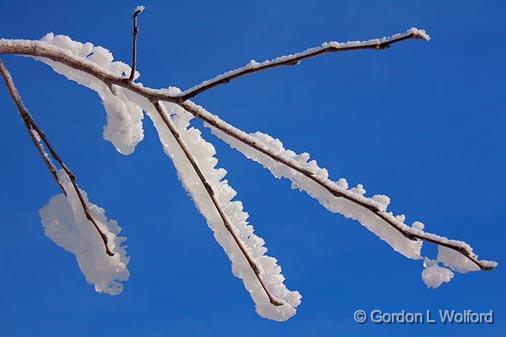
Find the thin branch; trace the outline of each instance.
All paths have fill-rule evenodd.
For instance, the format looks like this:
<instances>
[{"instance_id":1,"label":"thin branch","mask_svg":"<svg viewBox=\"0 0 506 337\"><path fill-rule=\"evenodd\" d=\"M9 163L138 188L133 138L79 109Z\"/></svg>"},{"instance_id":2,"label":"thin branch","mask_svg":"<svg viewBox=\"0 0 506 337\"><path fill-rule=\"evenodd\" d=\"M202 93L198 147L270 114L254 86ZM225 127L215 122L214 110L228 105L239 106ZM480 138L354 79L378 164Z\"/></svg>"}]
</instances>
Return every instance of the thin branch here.
<instances>
[{"instance_id":1,"label":"thin branch","mask_svg":"<svg viewBox=\"0 0 506 337\"><path fill-rule=\"evenodd\" d=\"M234 79L254 73L281 66L291 66L299 64L301 61L318 56L329 53L368 49L381 50L389 47L393 44L409 39L421 39L428 40L431 38L422 30L413 28L402 34L398 34L388 37L361 42L356 41L343 43L333 42L324 43L317 47L311 48L305 51L286 56L282 56L277 58L259 63L255 61L252 61L243 67L232 70L214 78L206 81L183 92L180 99L184 101L221 84L227 83Z\"/></svg>"},{"instance_id":2,"label":"thin branch","mask_svg":"<svg viewBox=\"0 0 506 337\"><path fill-rule=\"evenodd\" d=\"M27 130L34 144L46 165L65 195L67 195L62 183L57 174L55 165L54 165L43 147L43 143L48 150L51 157L59 164L69 177L72 185L79 198L80 202L87 219L91 222L101 238L104 244L107 255L112 256L114 255L108 246L108 238L102 231L93 217L86 202L80 190L77 185L76 179L74 175L68 167L62 160L51 145L46 135L37 125L24 105L14 83L10 73L1 60L0 61L0 73L4 80L10 95L15 104Z\"/></svg>"},{"instance_id":3,"label":"thin branch","mask_svg":"<svg viewBox=\"0 0 506 337\"><path fill-rule=\"evenodd\" d=\"M41 137L39 133L34 129L32 124L27 121L23 116L21 116L32 141L38 152L41 157L62 191L66 196L67 194L62 183L58 176L56 167L50 159L47 153L44 149L43 144L41 144ZM0 66L3 67L3 64ZM2 73L3 76L3 70Z\"/></svg>"},{"instance_id":4,"label":"thin branch","mask_svg":"<svg viewBox=\"0 0 506 337\"><path fill-rule=\"evenodd\" d=\"M137 55L137 36L139 31L138 24L138 16L142 13L145 8L144 6L137 6L134 11L133 16L132 14L133 24L133 40L132 55L132 59L131 72L128 81L131 82L134 80L135 73L136 71Z\"/></svg>"},{"instance_id":5,"label":"thin branch","mask_svg":"<svg viewBox=\"0 0 506 337\"><path fill-rule=\"evenodd\" d=\"M160 101L172 102L177 104L201 120L211 125L237 140L306 176L338 197L345 197L340 192L324 181L292 163L288 162L269 149L261 146L234 127L218 118L202 111L194 104L189 101L184 102L184 96L173 96L164 91L145 87L133 82L129 82L125 79L104 69L97 65L61 49L40 41L12 40L0 40L0 54L9 54L28 55L38 57L44 57L87 73L108 84L114 84L129 90L153 102ZM464 247L445 242L426 232L422 234L407 231L388 219L388 216L379 210L368 205L363 205L360 200L351 197L347 200L362 206L383 219L391 226L395 228L405 236L409 238L423 240L447 247L461 254L472 261L482 270L494 269L488 265L477 260L472 252ZM414 37L397 34L398 40L400 35L403 40ZM422 32L417 30L413 31Z\"/></svg>"},{"instance_id":6,"label":"thin branch","mask_svg":"<svg viewBox=\"0 0 506 337\"><path fill-rule=\"evenodd\" d=\"M180 134L171 120L166 111L159 101L154 100L152 103L156 109L165 124L173 136L193 168L199 179L205 188L226 229L232 237L235 242L246 259L249 265L252 269L262 288L266 294L271 304L277 306L281 306L284 304L280 302L270 293L261 277L259 268L252 257L251 257L243 243L234 231L230 221L216 198L215 193L212 187L208 182L192 154L183 140Z\"/></svg>"}]
</instances>

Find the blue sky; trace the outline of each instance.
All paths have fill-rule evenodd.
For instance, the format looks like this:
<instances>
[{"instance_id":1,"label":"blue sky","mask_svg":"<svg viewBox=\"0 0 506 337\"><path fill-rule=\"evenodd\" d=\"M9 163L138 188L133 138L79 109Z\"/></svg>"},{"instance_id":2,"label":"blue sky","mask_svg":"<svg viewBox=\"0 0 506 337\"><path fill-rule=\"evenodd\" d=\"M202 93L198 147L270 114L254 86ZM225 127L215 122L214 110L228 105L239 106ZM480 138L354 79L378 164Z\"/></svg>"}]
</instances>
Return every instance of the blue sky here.
<instances>
[{"instance_id":1,"label":"blue sky","mask_svg":"<svg viewBox=\"0 0 506 337\"><path fill-rule=\"evenodd\" d=\"M96 94L53 73L49 67L30 59L7 56L2 58L11 71L27 106L75 173L92 201L106 208L108 216L119 221L128 240L131 277L120 297L97 294L85 281L73 258L44 236L37 210L59 191L35 151L3 86L0 92L3 161L0 170L0 336L140 336L364 336L449 336L505 336L505 299L503 266L490 273L457 274L452 282L435 290L427 289L421 280L422 263L405 259L357 223L327 211L305 194L291 190L289 182L275 180L271 174L204 131L204 136L215 144L221 165L229 171L228 179L239 193L257 233L266 240L270 254L278 258L290 289L300 290L304 298L296 316L283 324L260 318L241 282L231 274L229 261L177 180L175 170L159 145L153 126L146 119L145 138L132 156L124 157L100 137L106 116ZM263 131L280 138L291 149L310 152L334 179L345 176L352 185L363 183L369 194L385 193L392 198L391 210L425 223L427 230L470 242L481 257L504 262L505 175L506 117L504 105L505 50L504 4L500 1L282 1L144 1L147 8L140 19L139 64L142 82L149 87L190 86L233 67L303 49L330 40L367 39L400 32L414 26L426 29L434 38L428 43L412 40L381 52L368 51L333 55L241 79L197 97L196 102L246 131ZM119 60L130 61L131 13L137 2L1 1L1 37L36 39L51 31L109 48ZM359 325L353 321L353 311L379 309L386 312L448 309L496 312L494 325Z\"/></svg>"}]
</instances>

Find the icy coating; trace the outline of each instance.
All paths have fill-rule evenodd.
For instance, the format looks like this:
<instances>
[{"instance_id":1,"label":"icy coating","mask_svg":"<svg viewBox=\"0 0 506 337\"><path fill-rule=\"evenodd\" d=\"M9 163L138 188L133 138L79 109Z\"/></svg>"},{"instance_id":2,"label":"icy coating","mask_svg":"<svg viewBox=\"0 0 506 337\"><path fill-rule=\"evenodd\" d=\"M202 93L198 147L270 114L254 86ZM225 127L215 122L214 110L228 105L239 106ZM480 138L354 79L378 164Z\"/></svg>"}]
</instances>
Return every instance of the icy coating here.
<instances>
[{"instance_id":1,"label":"icy coating","mask_svg":"<svg viewBox=\"0 0 506 337\"><path fill-rule=\"evenodd\" d=\"M271 294L284 305L276 306L271 304L250 266L228 232L209 198L206 190L180 148L151 103L142 97L118 86L114 86L113 90L96 78L85 73L46 59L40 58L57 72L73 80L98 92L108 113L108 124L104 130L104 138L112 141L120 153L127 154L131 153L136 145L142 138L142 109L153 121L165 151L174 163L181 181L200 211L204 215L218 242L222 246L232 262L232 270L235 276L241 278L255 303L258 314L264 317L280 321L286 320L296 313L296 307L301 303L301 295L296 291L289 291L283 283L285 279L275 258L263 254L268 250L264 246L264 240L253 233L253 226L247 223L248 214L244 212L241 201L232 201L236 193L223 178L226 174L226 169L216 168L217 160L214 156L215 150L213 146L201 138L199 129L189 128L189 121L193 116L174 104L164 103L183 140L189 148L214 191L220 204L235 230L260 268L260 275ZM95 63L116 74L129 74L131 68L122 62L113 62L113 55L104 48L72 41L68 36L47 34L43 40ZM176 95L181 92L176 88L169 88L164 91Z\"/></svg>"},{"instance_id":2,"label":"icy coating","mask_svg":"<svg viewBox=\"0 0 506 337\"><path fill-rule=\"evenodd\" d=\"M441 262L446 266L450 268L455 271L462 273L466 273L472 271L476 271L480 270L479 267L467 258L456 252L444 246L438 245L438 251L437 260Z\"/></svg>"},{"instance_id":3,"label":"icy coating","mask_svg":"<svg viewBox=\"0 0 506 337\"><path fill-rule=\"evenodd\" d=\"M428 41L431 39L429 35L424 30L413 27L405 32L386 37L372 39L364 41L359 41L337 42L338 41L324 42L319 46L307 49L301 52L282 56L269 60L259 62L252 60L247 64L245 66L228 71L213 78L205 81L183 92L181 96L189 94L213 83L218 82L222 79L236 75L243 72L255 69L262 68L299 59L326 49L331 49L336 50L357 47L365 47L376 46L382 43L387 43L413 35L418 38Z\"/></svg>"},{"instance_id":4,"label":"icy coating","mask_svg":"<svg viewBox=\"0 0 506 337\"><path fill-rule=\"evenodd\" d=\"M194 115L198 115L216 136L271 171L275 177L290 179L293 188L306 192L330 211L356 220L387 243L396 251L409 258L424 261L423 280L428 287L434 288L453 279L452 270L463 273L480 269L474 262L460 253L444 246L453 245L478 260L471 247L466 242L453 240L424 231L426 225L415 220L411 226L405 224L405 215L395 215L387 209L391 199L382 193L368 198L364 186L360 184L350 188L346 179L331 180L326 169L320 167L306 152L298 154L285 148L281 141L261 132L246 133L225 122L189 100L185 101L186 107L192 114L175 104L164 102L163 107L203 172L214 192L219 204L232 224L234 233L238 235L259 268L261 277L269 291L283 306L275 306L270 304L253 271L225 227L208 194L173 135L167 128L151 102L141 95L118 85L107 86L103 81L87 73L48 59L36 57L59 73L97 92L101 98L107 113L107 124L104 130L104 138L111 141L120 153L129 154L143 138L142 121L144 111L150 116L157 130L165 152L173 161L181 181L200 211L205 217L217 240L230 258L234 275L242 279L256 305L257 312L263 317L283 321L294 315L301 300L300 293L287 289L276 259L265 255L264 241L253 233L253 227L247 222L248 214L243 211L242 202L232 200L236 194L225 179L226 171L216 167L215 148L202 138L199 131L188 124ZM59 171L69 197L61 194L53 198L40 212L47 236L56 243L76 255L80 267L89 282L95 284L97 291L113 294L121 292L121 282L128 278L128 259L121 245L123 238L116 237L120 229L114 221L107 221L103 210L90 203L90 207L113 246L109 247L116 253L113 257L106 256L102 242L78 206L75 193L69 186L68 176ZM72 58L78 58L81 64L99 66L104 73L127 79L131 67L115 60L107 49L92 44L73 41L67 36L49 33L43 39L43 47ZM258 67L269 62L280 62L324 48L339 48L345 46L367 46L412 35L427 40L431 38L422 30L412 28L405 33L370 41L329 42L303 52L260 63L252 61L246 66L218 76L184 92L176 88L157 90L143 87L140 83L131 84L152 94L162 94L176 97L243 70ZM428 240L440 242L437 259L433 260L421 256L422 240L408 239L393 227ZM0 46L24 45L41 46L39 41L0 39ZM494 268L497 262L480 260L483 267ZM136 71L135 80L140 75Z\"/></svg>"},{"instance_id":5,"label":"icy coating","mask_svg":"<svg viewBox=\"0 0 506 337\"><path fill-rule=\"evenodd\" d=\"M450 244L470 253L473 258L479 260L470 245L462 241L452 240L445 237L430 233L424 231L425 224L415 220L411 226L405 225L405 215L395 215L387 210L390 200L389 196L381 195L376 195L370 198L366 197L363 185L359 184L350 190L346 179L341 178L336 182L329 179L327 170L319 167L314 160L309 161L310 155L306 153L297 154L293 151L285 149L281 141L263 133L259 132L248 134L219 119L198 105L191 105L200 115L212 122L205 124L215 135L242 153L248 158L261 164L270 171L277 178L283 177L292 181L292 187L304 191L317 200L330 211L358 221L368 229L390 245L394 250L409 258L416 259L422 259L421 252L423 241L409 239L387 223L386 219L405 232L430 240L435 240L444 244ZM476 271L480 269L474 262L460 253L440 245L438 260L458 272ZM495 261L478 260L484 267L494 268L498 265ZM244 141L240 141L221 130L224 129L237 135ZM272 154L290 164L292 168L275 159L267 154ZM370 211L369 207L377 209L384 218L379 217L377 213ZM337 192L347 198L335 196L329 189ZM247 144L255 144L258 150ZM308 175L300 173L307 171Z\"/></svg>"},{"instance_id":6,"label":"icy coating","mask_svg":"<svg viewBox=\"0 0 506 337\"><path fill-rule=\"evenodd\" d=\"M265 255L267 249L264 245L264 240L254 234L253 226L247 223L248 215L244 210L241 201L232 201L237 193L224 178L227 172L222 168L216 168L218 162L215 156L215 147L203 139L199 130L189 126L189 121L194 117L175 104L164 103L165 109L180 134L183 141L190 150L206 179L212 188L220 206L224 211L231 223L234 231L243 243L260 270L260 275L268 290L283 305L277 306L271 304L250 265L226 228L219 214L213 204L207 191L173 136L164 123L158 112L152 107L147 109L147 113L154 123L166 154L171 158L177 170L179 178L186 190L191 196L199 210L206 219L209 226L213 232L215 238L225 251L231 261L233 274L241 279L256 305L257 312L260 316L279 321L285 321L296 313L296 308L301 302L301 295L296 291L291 291L287 289L283 282L285 278L281 273L281 269L275 258Z\"/></svg>"},{"instance_id":7,"label":"icy coating","mask_svg":"<svg viewBox=\"0 0 506 337\"><path fill-rule=\"evenodd\" d=\"M249 158L260 163L272 173L277 178L283 177L292 181L292 188L304 191L317 200L326 208L333 213L339 213L348 218L355 219L386 242L395 250L408 258L421 259L420 253L423 241L419 240L414 241L407 238L379 217L366 208L345 198L335 196L317 182L324 182L330 185L342 194L346 194L363 203L377 208L385 212L390 201L389 197L382 195L377 195L370 198L365 197L365 188L360 184L349 190L347 180L342 178L335 182L329 180L327 170L320 168L315 160L309 160L310 156L306 153L297 154L290 150L286 150L280 141L260 132L256 132L250 135L254 140L256 144L270 149L275 153L302 170L310 172L316 181L287 166L282 164L242 143L211 126L213 133ZM402 221L403 217L396 218L391 214L385 213L391 220L397 223L399 227L408 228Z\"/></svg>"},{"instance_id":8,"label":"icy coating","mask_svg":"<svg viewBox=\"0 0 506 337\"><path fill-rule=\"evenodd\" d=\"M432 260L428 259L425 259L424 264L424 269L422 273L422 278L427 287L435 289L435 288L439 287L442 283L446 283L450 282L454 275L452 271L446 268L439 266L437 261Z\"/></svg>"},{"instance_id":9,"label":"icy coating","mask_svg":"<svg viewBox=\"0 0 506 337\"><path fill-rule=\"evenodd\" d=\"M123 91L123 88L115 87L112 89L96 78L90 75L67 66L45 58L37 58L41 61L49 65L58 73L72 80L97 92L101 99L107 114L107 123L103 131L103 135L104 139L110 141L121 154L127 155L132 153L135 149L135 146L144 138L142 121L143 117L143 112L138 106L118 97L119 92ZM131 71L130 66L120 61L114 61L113 55L106 49L100 46L95 46L89 42L84 44L80 42L74 41L69 37L65 35L55 35L52 33L48 33L40 40L57 47L62 48L76 56L84 58L117 75L128 77ZM137 70L134 79L136 79L140 76Z\"/></svg>"},{"instance_id":10,"label":"icy coating","mask_svg":"<svg viewBox=\"0 0 506 337\"><path fill-rule=\"evenodd\" d=\"M68 176L63 170L58 170L58 177L62 183L67 196L61 193L51 198L48 204L41 208L40 214L45 233L54 243L75 255L80 269L89 283L94 285L97 292L113 295L118 295L123 289L122 281L126 281L129 277L128 265L129 259L126 255L126 249L120 245L127 239L118 235L121 230L116 221L107 219L104 210L93 203L89 202L85 191L81 190L83 197L99 227L108 239L108 247L114 255L110 256L106 254L103 241L91 222L87 219L77 194Z\"/></svg>"}]
</instances>

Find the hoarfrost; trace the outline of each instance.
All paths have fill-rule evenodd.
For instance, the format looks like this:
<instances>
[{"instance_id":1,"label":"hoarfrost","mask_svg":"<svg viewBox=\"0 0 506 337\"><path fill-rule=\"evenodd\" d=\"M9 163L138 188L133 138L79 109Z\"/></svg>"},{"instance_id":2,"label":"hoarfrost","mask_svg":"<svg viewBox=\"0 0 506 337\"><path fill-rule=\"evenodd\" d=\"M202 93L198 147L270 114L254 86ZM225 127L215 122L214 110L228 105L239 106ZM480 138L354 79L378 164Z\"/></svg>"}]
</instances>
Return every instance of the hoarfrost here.
<instances>
[{"instance_id":1,"label":"hoarfrost","mask_svg":"<svg viewBox=\"0 0 506 337\"><path fill-rule=\"evenodd\" d=\"M219 82L229 78L235 77L241 73L264 67L271 67L277 64L297 64L303 59L321 52L326 49L333 49L337 51L341 49L363 47L376 47L382 43L388 43L397 39L401 39L411 35L416 36L414 37L428 41L432 38L424 30L413 27L408 30L404 33L394 34L394 35L362 41L356 41L340 42L332 41L323 43L319 46L307 49L301 52L282 56L273 59L260 62L252 60L244 66L226 72L208 80L206 80L197 85L190 88L182 93L182 95L186 95L198 91L198 90L211 84Z\"/></svg>"},{"instance_id":2,"label":"hoarfrost","mask_svg":"<svg viewBox=\"0 0 506 337\"><path fill-rule=\"evenodd\" d=\"M102 81L95 77L60 63L44 58L36 58L52 67L54 71L72 80L97 92L101 98L107 114L107 124L104 128L103 135L104 139L112 142L119 153L126 155L131 154L135 149L136 145L144 138L142 122L143 116L142 109L133 103L123 99L125 89L114 85L108 86ZM110 51L100 46L95 46L89 42L84 44L77 41L73 41L70 37L63 35L55 35L52 33L48 33L41 40L46 43L63 49L74 55L94 63L116 75L125 76L130 73L131 69L127 64L119 61L114 61L114 58ZM139 73L136 72L134 79L139 78Z\"/></svg>"},{"instance_id":3,"label":"hoarfrost","mask_svg":"<svg viewBox=\"0 0 506 337\"><path fill-rule=\"evenodd\" d=\"M104 139L112 142L118 152L125 155L129 155L135 150L135 146L143 139L143 131L142 126L143 112L141 108L129 101L123 100L119 97L105 91L100 93L101 98L107 113L107 123L104 128L103 135Z\"/></svg>"},{"instance_id":4,"label":"hoarfrost","mask_svg":"<svg viewBox=\"0 0 506 337\"><path fill-rule=\"evenodd\" d=\"M252 226L247 223L248 215L239 201L233 201L236 193L224 179L227 170L216 168L215 148L200 137L200 131L189 126L192 115L178 105L165 102L163 105L213 190L216 199L233 226L233 231L240 239L259 268L260 275L270 293L284 305L276 307L270 303L253 270L225 227L205 188L172 134L168 130L150 101L135 91L142 89L145 93L169 95L174 98L189 94L205 86L248 70L290 61L294 58L309 56L325 48L371 47L410 35L427 40L431 38L423 30L412 28L405 33L367 41L329 42L296 54L288 55L262 62L251 61L245 66L215 77L183 92L176 88L160 90L145 88L139 83L132 83L134 91L116 85L107 85L97 77L43 57L37 58L68 78L97 92L103 101L107 114L107 124L104 129L104 138L112 142L120 153L130 154L143 138L142 121L144 109L153 121L165 151L173 161L182 183L207 221L216 239L230 258L234 275L242 279L255 302L257 311L261 316L280 321L286 320L294 315L301 299L299 292L288 290L283 283L284 279L276 259L265 255L264 240L254 234ZM262 164L277 178L285 177L292 182L292 187L308 193L330 211L356 220L386 242L396 251L409 258L421 259L422 239L440 243L437 260L424 259L423 281L430 287L435 288L454 277L452 271L437 264L441 263L455 271L463 273L480 269L476 263L458 252L464 252L479 261L467 243L425 232L423 223L416 221L411 226L405 225L405 215L395 215L387 210L391 199L385 195L366 196L366 189L360 184L350 189L346 179L330 180L328 171L317 164L306 152L298 154L285 148L281 141L261 132L248 134L236 128L188 100L184 103L204 120L213 133L249 158ZM60 171L60 176L68 196L61 194L54 197L40 212L46 234L58 245L75 254L80 267L89 283L95 284L96 291L117 295L122 289L121 281L128 279L128 258L121 244L124 238L118 237L119 229L115 221L106 219L102 209L86 200L100 227L109 239L110 249L116 254L111 257L106 254L98 234L85 217L68 177ZM126 78L132 69L126 63L116 61L107 49L88 43L80 43L66 36L49 33L39 42L24 40L0 40L1 45L28 44L51 49L57 54L76 60L91 68L99 66L101 72L120 80ZM496 267L497 262L480 260L480 264L484 269ZM141 12L144 8L139 6L134 10ZM136 71L134 80L140 76ZM456 247L457 251L444 245Z\"/></svg>"},{"instance_id":5,"label":"hoarfrost","mask_svg":"<svg viewBox=\"0 0 506 337\"><path fill-rule=\"evenodd\" d=\"M437 262L433 260L430 260L426 258L424 262L424 269L422 273L422 278L427 287L435 289L445 282L447 283L450 282L454 275L452 271L446 268L438 266Z\"/></svg>"},{"instance_id":6,"label":"hoarfrost","mask_svg":"<svg viewBox=\"0 0 506 337\"><path fill-rule=\"evenodd\" d=\"M75 255L80 269L89 283L94 285L97 292L115 295L121 293L123 286L120 282L129 279L129 272L127 268L129 257L127 257L125 247L121 244L127 239L118 235L121 230L116 221L107 219L103 209L88 201L85 191L81 190L82 195L101 231L107 236L109 248L114 255L110 256L106 254L103 241L91 222L87 219L77 194L68 176L63 170L59 170L58 175L67 195L61 193L51 198L48 204L41 208L40 214L45 233L55 244Z\"/></svg>"},{"instance_id":7,"label":"hoarfrost","mask_svg":"<svg viewBox=\"0 0 506 337\"><path fill-rule=\"evenodd\" d=\"M210 197L208 192L173 136L169 131L157 111L152 108L147 110L148 116L152 119L166 153L172 160L177 170L179 178L199 210L203 214L217 241L222 246L232 263L232 271L235 276L241 278L256 305L257 313L263 317L279 321L285 321L296 313L296 307L301 303L301 295L296 291L291 291L287 289L283 282L285 278L281 273L281 268L274 258L264 255L268 249L264 247L264 240L253 233L253 227L247 222L248 214L243 211L243 204L239 201L232 201L237 192L223 179L226 174L226 170L216 167L217 162L214 146L203 139L199 130L189 126L189 122L193 116L175 104L164 103L165 109L180 134L182 139L192 154L206 179L211 187L218 202L233 226L233 231L239 238L259 268L260 275L268 291L283 305L277 306L271 304L265 292L261 286L252 268L231 235L226 228Z\"/></svg>"},{"instance_id":8,"label":"hoarfrost","mask_svg":"<svg viewBox=\"0 0 506 337\"><path fill-rule=\"evenodd\" d=\"M271 171L274 176L278 178L284 177L292 181L293 186L315 198L326 208L333 213L339 213L348 218L355 219L386 242L395 250L408 258L417 259L421 258L420 253L423 241L409 239L398 230L384 220L388 219L399 227L409 231L410 227L406 225L390 213L386 213L386 209L390 201L389 197L382 195L377 195L372 198L365 197L365 188L360 184L349 190L347 182L344 178L339 179L337 183L332 181L328 178L328 171L319 167L314 160L309 161L309 154L305 153L298 155L293 151L285 149L280 141L260 132L248 134L236 129L244 138L262 148L267 149L300 169L298 171L273 159L266 155L231 137L213 126L206 124L216 136L241 152L250 159L258 162ZM346 195L349 198L337 197L321 185L329 186L342 195ZM381 216L371 211L372 206L381 212ZM210 114L202 109L200 113ZM305 175L299 172L308 172ZM354 201L359 201L362 205Z\"/></svg>"},{"instance_id":9,"label":"hoarfrost","mask_svg":"<svg viewBox=\"0 0 506 337\"><path fill-rule=\"evenodd\" d=\"M145 10L145 6L141 5L139 5L134 9L134 13L138 12L139 14L143 12Z\"/></svg>"},{"instance_id":10,"label":"hoarfrost","mask_svg":"<svg viewBox=\"0 0 506 337\"><path fill-rule=\"evenodd\" d=\"M442 245L438 245L438 251L437 260L441 262L446 266L458 272L462 273L466 273L472 271L477 271L481 269L468 258L457 252Z\"/></svg>"}]
</instances>

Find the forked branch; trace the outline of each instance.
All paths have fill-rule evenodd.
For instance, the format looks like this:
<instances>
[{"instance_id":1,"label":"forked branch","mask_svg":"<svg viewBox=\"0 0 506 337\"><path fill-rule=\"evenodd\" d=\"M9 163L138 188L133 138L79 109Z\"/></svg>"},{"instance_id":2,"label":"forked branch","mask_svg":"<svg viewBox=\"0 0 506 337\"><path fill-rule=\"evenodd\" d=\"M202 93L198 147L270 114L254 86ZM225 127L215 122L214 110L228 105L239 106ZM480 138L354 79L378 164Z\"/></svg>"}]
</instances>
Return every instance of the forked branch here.
<instances>
[{"instance_id":1,"label":"forked branch","mask_svg":"<svg viewBox=\"0 0 506 337\"><path fill-rule=\"evenodd\" d=\"M206 123L238 141L243 144L267 156L273 160L303 175L326 190L337 198L344 198L360 206L369 211L410 240L422 240L443 246L451 249L463 255L479 267L480 269L486 271L494 268L486 262L478 260L473 252L460 245L449 242L436 235L425 232L415 231L410 228L401 227L390 215L376 207L364 202L351 193L344 193L334 185L309 171L301 167L295 162L288 160L271 149L260 144L252 137L204 110L189 101L180 104L181 107Z\"/></svg>"},{"instance_id":2,"label":"forked branch","mask_svg":"<svg viewBox=\"0 0 506 337\"><path fill-rule=\"evenodd\" d=\"M50 143L46 135L37 125L24 105L10 73L0 59L0 73L3 78L9 93L17 108L21 118L38 152L53 176L56 182L62 190L65 195L67 195L62 183L56 172L56 167L51 160L51 158L57 162L69 177L72 185L79 199L86 218L90 221L98 233L104 244L107 255L112 256L114 255L108 246L108 238L99 227L90 210L77 184L75 176L57 153ZM48 149L49 154L45 151L44 146Z\"/></svg>"},{"instance_id":3,"label":"forked branch","mask_svg":"<svg viewBox=\"0 0 506 337\"><path fill-rule=\"evenodd\" d=\"M296 64L302 60L329 52L345 51L363 49L382 49L394 43L413 38L429 39L427 34L421 30L412 28L403 34L397 34L387 38L371 40L363 42L337 43L330 43L291 56L283 57L254 66L242 68L225 74L188 90L180 95L170 95L165 91L148 88L114 74L93 63L72 54L64 50L40 41L12 40L0 40L0 54L16 54L47 58L92 75L109 86L113 84L129 90L153 102L163 101L175 103L196 117L251 148L264 154L270 158L302 174L333 194L337 198L345 198L379 217L406 237L412 240L421 240L431 242L451 249L461 254L470 260L482 270L488 270L492 269L491 265L477 259L473 252L464 247L444 240L439 236L400 227L389 215L375 207L365 204L358 198L350 194L343 193L325 181L309 172L294 162L288 161L271 149L260 144L252 137L204 110L187 99L221 84L241 76L282 65Z\"/></svg>"}]
</instances>

